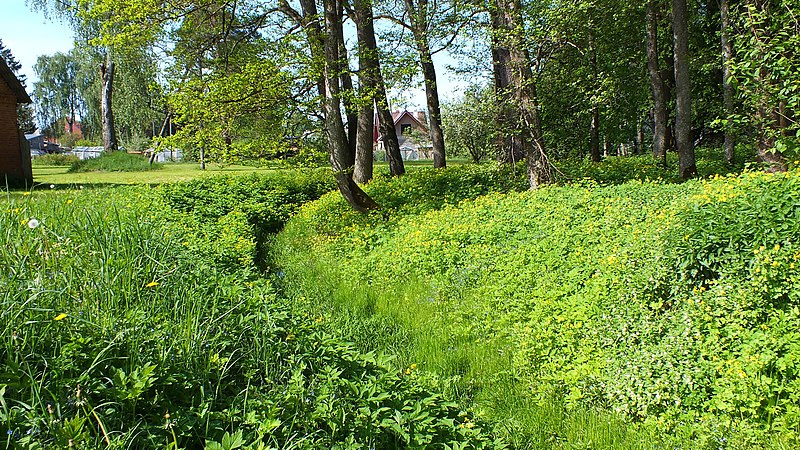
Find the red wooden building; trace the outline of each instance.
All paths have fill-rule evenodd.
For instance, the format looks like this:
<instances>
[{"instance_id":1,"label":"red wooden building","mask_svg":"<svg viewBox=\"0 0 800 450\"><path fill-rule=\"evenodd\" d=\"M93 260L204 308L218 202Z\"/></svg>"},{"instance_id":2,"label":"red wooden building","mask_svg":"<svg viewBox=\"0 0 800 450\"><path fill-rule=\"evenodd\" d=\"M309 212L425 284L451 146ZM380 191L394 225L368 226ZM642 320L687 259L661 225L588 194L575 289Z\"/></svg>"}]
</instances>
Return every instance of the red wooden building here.
<instances>
[{"instance_id":1,"label":"red wooden building","mask_svg":"<svg viewBox=\"0 0 800 450\"><path fill-rule=\"evenodd\" d=\"M26 92L23 86L2 58L0 58L0 184L2 189L6 184L14 186L30 186L32 182L31 157L27 141L19 129L16 108L18 103L32 103L31 99Z\"/></svg>"}]
</instances>

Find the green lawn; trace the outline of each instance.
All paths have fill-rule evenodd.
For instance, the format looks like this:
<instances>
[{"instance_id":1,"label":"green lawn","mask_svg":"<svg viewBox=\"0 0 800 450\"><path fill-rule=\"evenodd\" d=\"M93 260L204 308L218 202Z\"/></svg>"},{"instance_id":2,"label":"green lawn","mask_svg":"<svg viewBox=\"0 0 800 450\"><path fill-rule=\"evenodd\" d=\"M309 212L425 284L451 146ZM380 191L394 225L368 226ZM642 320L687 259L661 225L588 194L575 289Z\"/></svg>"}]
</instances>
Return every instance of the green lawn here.
<instances>
[{"instance_id":1,"label":"green lawn","mask_svg":"<svg viewBox=\"0 0 800 450\"><path fill-rule=\"evenodd\" d=\"M163 165L161 169L143 172L102 172L68 173L68 166L33 166L34 181L36 184L53 185L64 187L75 185L103 185L158 184L162 183L188 180L202 177L226 174L247 174L256 172L263 173L275 171L275 168L255 167L236 165L230 165L208 164L206 170L202 172L198 163L172 163Z\"/></svg>"}]
</instances>

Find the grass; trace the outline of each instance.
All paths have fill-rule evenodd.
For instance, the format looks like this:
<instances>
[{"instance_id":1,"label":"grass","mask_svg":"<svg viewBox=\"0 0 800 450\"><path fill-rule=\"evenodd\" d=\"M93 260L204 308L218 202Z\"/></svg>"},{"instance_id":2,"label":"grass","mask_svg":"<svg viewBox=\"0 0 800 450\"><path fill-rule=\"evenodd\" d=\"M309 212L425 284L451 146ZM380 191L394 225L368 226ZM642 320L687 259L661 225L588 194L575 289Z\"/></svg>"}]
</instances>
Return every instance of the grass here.
<instances>
[{"instance_id":1,"label":"grass","mask_svg":"<svg viewBox=\"0 0 800 450\"><path fill-rule=\"evenodd\" d=\"M243 175L255 173L270 173L275 172L276 168L265 168L235 165L228 165L208 164L205 171L201 170L198 163L168 163L162 165L161 169L156 171L126 172L98 172L70 173L68 167L60 166L33 166L34 183L47 187L52 184L60 188L65 188L83 185L84 186L158 184L177 182L221 175Z\"/></svg>"},{"instance_id":2,"label":"grass","mask_svg":"<svg viewBox=\"0 0 800 450\"><path fill-rule=\"evenodd\" d=\"M478 418L419 383L412 369L399 375L387 358L359 351L328 331L318 316L276 296L269 282L259 275L252 257L256 233L243 211L235 208L220 218L194 213L193 208L172 209L166 201L171 195L186 199L190 189L169 191L145 186L78 190L45 190L0 198L0 337L0 431L7 448L173 448L307 449L364 446L376 448L425 447L502 448L503 444L491 438ZM259 182L263 197L284 205L282 184L270 185L269 177ZM224 244L228 265L220 265L218 249ZM229 178L209 186L228 187Z\"/></svg>"}]
</instances>

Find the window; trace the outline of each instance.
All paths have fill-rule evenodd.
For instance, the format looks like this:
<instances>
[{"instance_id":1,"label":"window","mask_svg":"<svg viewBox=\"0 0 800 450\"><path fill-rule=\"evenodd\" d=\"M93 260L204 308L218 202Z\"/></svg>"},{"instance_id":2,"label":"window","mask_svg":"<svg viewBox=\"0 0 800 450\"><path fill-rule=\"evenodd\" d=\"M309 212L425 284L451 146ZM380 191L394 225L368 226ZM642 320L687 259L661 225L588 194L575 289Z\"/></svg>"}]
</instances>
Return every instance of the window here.
<instances>
[{"instance_id":1,"label":"window","mask_svg":"<svg viewBox=\"0 0 800 450\"><path fill-rule=\"evenodd\" d=\"M402 125L401 126L400 135L405 135L411 129L411 125L409 124L404 124Z\"/></svg>"}]
</instances>

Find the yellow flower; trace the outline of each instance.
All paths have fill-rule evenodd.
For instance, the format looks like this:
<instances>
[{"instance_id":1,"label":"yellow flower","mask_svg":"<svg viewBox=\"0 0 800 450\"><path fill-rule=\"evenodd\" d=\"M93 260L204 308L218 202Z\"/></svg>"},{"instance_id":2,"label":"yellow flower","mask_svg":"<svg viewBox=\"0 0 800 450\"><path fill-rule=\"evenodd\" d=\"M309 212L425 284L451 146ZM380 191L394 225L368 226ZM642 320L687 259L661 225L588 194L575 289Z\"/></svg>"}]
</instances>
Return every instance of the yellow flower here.
<instances>
[{"instance_id":1,"label":"yellow flower","mask_svg":"<svg viewBox=\"0 0 800 450\"><path fill-rule=\"evenodd\" d=\"M145 286L148 287L153 287L157 285L158 283L155 281L153 281L149 283Z\"/></svg>"},{"instance_id":2,"label":"yellow flower","mask_svg":"<svg viewBox=\"0 0 800 450\"><path fill-rule=\"evenodd\" d=\"M68 317L68 315L64 313L61 313L57 315L53 320L58 321L62 320Z\"/></svg>"}]
</instances>

